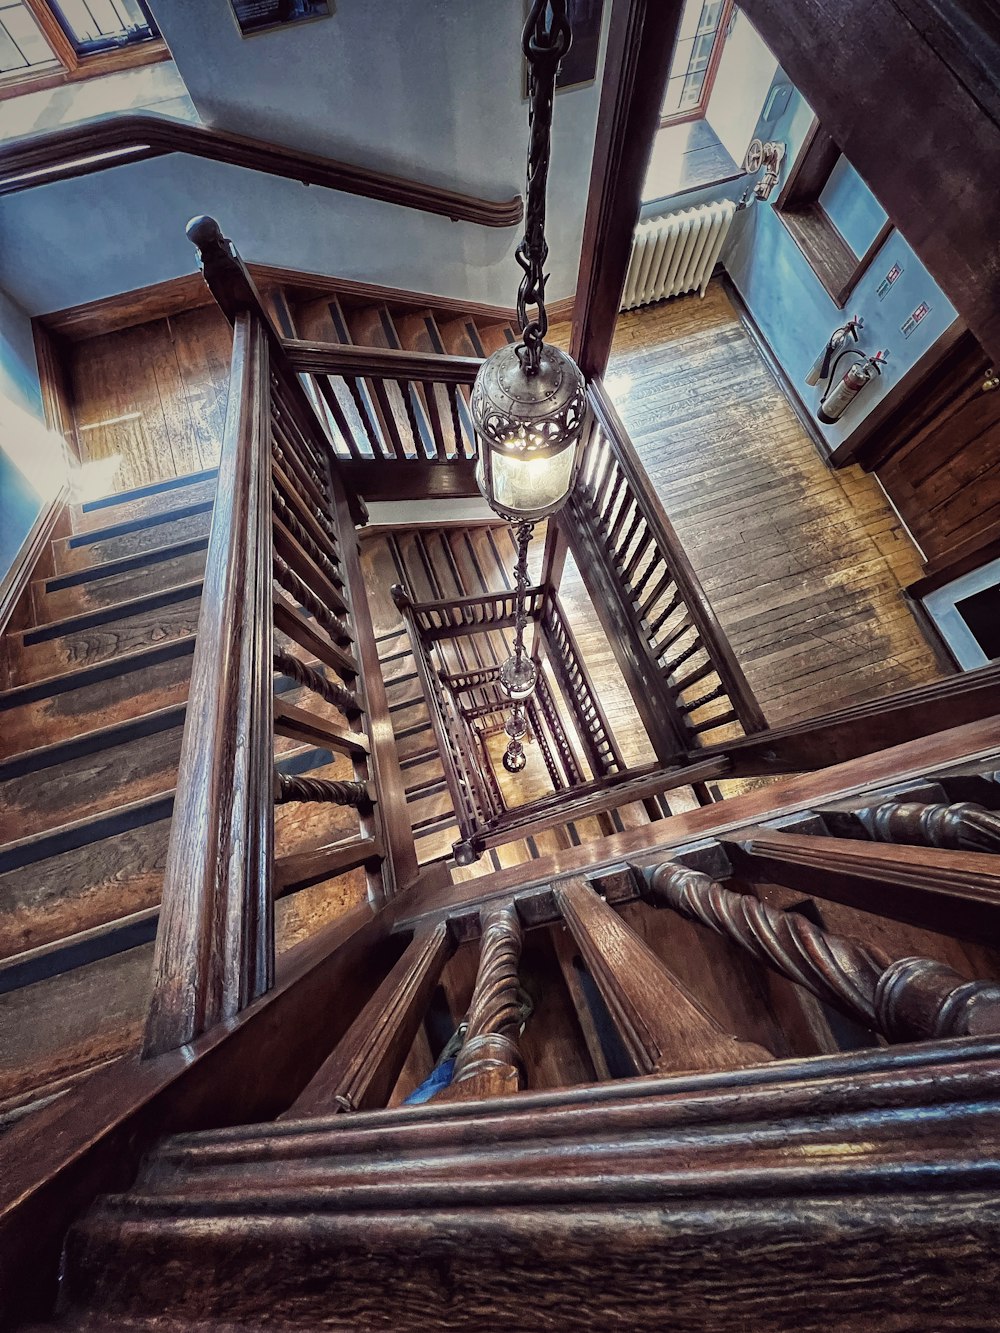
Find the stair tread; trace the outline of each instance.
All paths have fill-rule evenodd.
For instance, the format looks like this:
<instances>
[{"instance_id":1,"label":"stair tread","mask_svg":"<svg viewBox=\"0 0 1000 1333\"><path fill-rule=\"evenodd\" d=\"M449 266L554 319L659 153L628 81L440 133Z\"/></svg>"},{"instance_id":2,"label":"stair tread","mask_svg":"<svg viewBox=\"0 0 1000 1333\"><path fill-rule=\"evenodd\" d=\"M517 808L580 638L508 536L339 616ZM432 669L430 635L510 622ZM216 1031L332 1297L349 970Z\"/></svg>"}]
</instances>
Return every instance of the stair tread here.
<instances>
[{"instance_id":1,"label":"stair tread","mask_svg":"<svg viewBox=\"0 0 1000 1333\"><path fill-rule=\"evenodd\" d=\"M204 569L208 539L206 535L95 565L67 574L36 580L32 584L33 621L36 626L130 600L144 593L151 594L198 579Z\"/></svg>"},{"instance_id":2,"label":"stair tread","mask_svg":"<svg viewBox=\"0 0 1000 1333\"><path fill-rule=\"evenodd\" d=\"M18 632L9 636L8 644L11 684L19 685L128 655L144 648L193 635L197 628L202 583L199 579Z\"/></svg>"},{"instance_id":3,"label":"stair tread","mask_svg":"<svg viewBox=\"0 0 1000 1333\"><path fill-rule=\"evenodd\" d=\"M88 534L126 523L157 517L173 515L199 503L212 502L216 493L217 473L214 469L211 473L199 475L199 479L179 488L142 495L134 499L114 497L113 503L96 502L70 507L71 524L74 535Z\"/></svg>"},{"instance_id":4,"label":"stair tread","mask_svg":"<svg viewBox=\"0 0 1000 1333\"><path fill-rule=\"evenodd\" d=\"M73 508L85 512L93 512L157 495L166 495L183 490L187 487L218 478L218 466L125 490L112 492L74 505Z\"/></svg>"},{"instance_id":5,"label":"stair tread","mask_svg":"<svg viewBox=\"0 0 1000 1333\"><path fill-rule=\"evenodd\" d=\"M214 501L208 500L194 505L122 524L113 524L90 532L57 539L52 545L54 567L58 575L71 573L200 537L206 537L209 532Z\"/></svg>"}]
</instances>

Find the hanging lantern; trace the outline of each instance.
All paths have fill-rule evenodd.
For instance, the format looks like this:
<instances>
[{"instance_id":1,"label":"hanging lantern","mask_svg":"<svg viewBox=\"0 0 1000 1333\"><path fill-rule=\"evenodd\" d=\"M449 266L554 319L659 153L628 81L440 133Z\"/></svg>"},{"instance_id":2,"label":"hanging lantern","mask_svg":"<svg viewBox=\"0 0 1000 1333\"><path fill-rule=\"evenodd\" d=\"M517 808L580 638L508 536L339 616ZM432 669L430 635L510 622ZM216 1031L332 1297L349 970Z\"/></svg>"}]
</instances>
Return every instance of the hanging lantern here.
<instances>
[{"instance_id":1,"label":"hanging lantern","mask_svg":"<svg viewBox=\"0 0 1000 1333\"><path fill-rule=\"evenodd\" d=\"M501 347L482 364L473 385L471 408L479 445L476 473L478 487L492 509L514 525L517 550L514 652L500 669L500 686L514 706L505 728L510 739L502 762L509 773L520 773L527 763L522 741L528 730L525 706L537 683L538 667L525 650L527 559L533 524L559 510L571 493L587 406L586 387L581 371L567 354L543 341L548 328L545 304L546 263L545 212L555 74L572 41L565 0L532 0L521 41L529 72L529 142L524 235L515 254L523 273L516 305L523 338L518 344ZM528 307L536 307L535 317L529 320Z\"/></svg>"},{"instance_id":2,"label":"hanging lantern","mask_svg":"<svg viewBox=\"0 0 1000 1333\"><path fill-rule=\"evenodd\" d=\"M541 344L537 372L521 362L527 359L525 347L510 344L493 353L482 365L473 386L471 408L480 445L476 476L480 491L493 509L509 521L538 521L557 511L567 499L574 481L579 442L586 412L586 392L583 377L575 363L557 347Z\"/></svg>"}]
</instances>

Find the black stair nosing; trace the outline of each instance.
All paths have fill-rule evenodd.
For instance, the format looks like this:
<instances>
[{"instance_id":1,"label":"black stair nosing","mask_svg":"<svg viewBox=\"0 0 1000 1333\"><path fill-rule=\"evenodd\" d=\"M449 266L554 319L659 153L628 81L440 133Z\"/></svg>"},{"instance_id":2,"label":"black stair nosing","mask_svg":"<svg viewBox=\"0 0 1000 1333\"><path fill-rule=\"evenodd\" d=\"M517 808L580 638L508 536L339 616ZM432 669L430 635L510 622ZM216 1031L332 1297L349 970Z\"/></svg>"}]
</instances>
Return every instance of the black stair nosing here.
<instances>
[{"instance_id":1,"label":"black stair nosing","mask_svg":"<svg viewBox=\"0 0 1000 1333\"><path fill-rule=\"evenodd\" d=\"M154 548L147 552L141 552L36 581L43 584L43 592L47 594L86 583L97 581L138 570L207 549L208 535Z\"/></svg>"},{"instance_id":2,"label":"black stair nosing","mask_svg":"<svg viewBox=\"0 0 1000 1333\"><path fill-rule=\"evenodd\" d=\"M170 817L173 810L175 791L171 788L114 808L96 813L46 831L0 845L0 874L19 869ZM276 759L276 769L288 774L304 773L334 763L337 757L330 751L319 747L306 747Z\"/></svg>"},{"instance_id":3,"label":"black stair nosing","mask_svg":"<svg viewBox=\"0 0 1000 1333\"><path fill-rule=\"evenodd\" d=\"M154 495L168 493L192 485L196 485L217 477L220 468L214 467L197 472L117 493L84 502L79 507L81 512L86 513L135 501Z\"/></svg>"},{"instance_id":4,"label":"black stair nosing","mask_svg":"<svg viewBox=\"0 0 1000 1333\"><path fill-rule=\"evenodd\" d=\"M447 789L447 779L443 776L404 789L407 800L415 802L441 793Z\"/></svg>"},{"instance_id":5,"label":"black stair nosing","mask_svg":"<svg viewBox=\"0 0 1000 1333\"><path fill-rule=\"evenodd\" d=\"M95 927L59 942L33 950L28 950L0 961L0 995L18 990L151 942L156 936L160 907L153 907L106 925Z\"/></svg>"},{"instance_id":6,"label":"black stair nosing","mask_svg":"<svg viewBox=\"0 0 1000 1333\"><path fill-rule=\"evenodd\" d=\"M89 545L127 535L148 528L210 512L214 507L214 499L187 506L182 506L97 529L72 535L66 538L67 546L73 548Z\"/></svg>"},{"instance_id":7,"label":"black stair nosing","mask_svg":"<svg viewBox=\"0 0 1000 1333\"><path fill-rule=\"evenodd\" d=\"M64 693L167 661L193 654L196 636L192 634L149 648L144 648L134 653L111 658L104 662L62 673L12 688L0 694L0 712L5 712L22 705Z\"/></svg>"},{"instance_id":8,"label":"black stair nosing","mask_svg":"<svg viewBox=\"0 0 1000 1333\"><path fill-rule=\"evenodd\" d=\"M133 598L53 621L21 631L22 643L26 647L111 623L148 611L153 611L202 596L203 579L198 579Z\"/></svg>"},{"instance_id":9,"label":"black stair nosing","mask_svg":"<svg viewBox=\"0 0 1000 1333\"><path fill-rule=\"evenodd\" d=\"M422 763L427 762L435 758L440 759L440 754L436 745L426 750L420 751L413 755L400 758L399 762L401 770L415 767Z\"/></svg>"},{"instance_id":10,"label":"black stair nosing","mask_svg":"<svg viewBox=\"0 0 1000 1333\"><path fill-rule=\"evenodd\" d=\"M135 740L139 740L183 724L186 713L186 702L168 706L137 717L86 732L80 735L16 754L0 760L0 783L51 767Z\"/></svg>"},{"instance_id":11,"label":"black stair nosing","mask_svg":"<svg viewBox=\"0 0 1000 1333\"><path fill-rule=\"evenodd\" d=\"M0 846L0 874L19 869L141 827L169 818L173 810L174 790L169 790L59 826L51 830Z\"/></svg>"},{"instance_id":12,"label":"black stair nosing","mask_svg":"<svg viewBox=\"0 0 1000 1333\"><path fill-rule=\"evenodd\" d=\"M411 725L393 733L397 742L406 739L419 735L423 732L431 730L431 722L429 718L426 721Z\"/></svg>"}]
</instances>

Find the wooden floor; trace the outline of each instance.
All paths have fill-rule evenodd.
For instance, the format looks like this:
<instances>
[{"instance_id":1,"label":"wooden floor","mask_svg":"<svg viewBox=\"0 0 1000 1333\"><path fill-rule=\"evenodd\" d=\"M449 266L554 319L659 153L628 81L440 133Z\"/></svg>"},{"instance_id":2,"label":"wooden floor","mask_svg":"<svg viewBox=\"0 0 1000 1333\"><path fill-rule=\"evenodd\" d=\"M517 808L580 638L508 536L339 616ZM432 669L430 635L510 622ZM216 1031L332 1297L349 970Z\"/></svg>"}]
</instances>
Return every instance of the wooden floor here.
<instances>
[{"instance_id":1,"label":"wooden floor","mask_svg":"<svg viewBox=\"0 0 1000 1333\"><path fill-rule=\"evenodd\" d=\"M220 311L214 305L71 344L68 350L69 379L82 461L92 466L84 471L83 484L94 495L116 493L214 467L218 460L226 413L232 332Z\"/></svg>"},{"instance_id":2,"label":"wooden floor","mask_svg":"<svg viewBox=\"0 0 1000 1333\"><path fill-rule=\"evenodd\" d=\"M901 587L921 574L916 553L875 480L856 468L833 472L821 459L749 339L720 283L714 282L703 299L683 296L620 317L607 379L614 400L770 723L783 724L933 679L940 674L931 650L901 596Z\"/></svg>"}]
</instances>

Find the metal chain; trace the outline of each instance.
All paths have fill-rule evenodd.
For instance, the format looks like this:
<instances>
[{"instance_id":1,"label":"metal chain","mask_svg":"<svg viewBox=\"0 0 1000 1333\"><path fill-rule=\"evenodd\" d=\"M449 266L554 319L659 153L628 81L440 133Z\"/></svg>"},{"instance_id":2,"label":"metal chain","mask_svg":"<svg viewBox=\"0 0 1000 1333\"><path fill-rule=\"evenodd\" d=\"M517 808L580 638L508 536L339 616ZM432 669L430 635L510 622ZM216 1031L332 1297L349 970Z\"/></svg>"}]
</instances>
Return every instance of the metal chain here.
<instances>
[{"instance_id":1,"label":"metal chain","mask_svg":"<svg viewBox=\"0 0 1000 1333\"><path fill-rule=\"evenodd\" d=\"M529 586L528 559L528 551L534 528L533 522L524 521L517 524L514 528L517 556L515 571L515 622L514 659L519 665L524 656L524 636L528 618L526 610L526 593Z\"/></svg>"},{"instance_id":2,"label":"metal chain","mask_svg":"<svg viewBox=\"0 0 1000 1333\"><path fill-rule=\"evenodd\" d=\"M544 300L546 277L544 270L548 252L545 236L546 195L551 146L551 126L556 76L559 64L571 45L572 35L566 15L566 0L533 0L523 33L522 48L529 67L529 133L524 236L516 251L516 259L524 273L518 294L517 311L523 337L518 352L525 374L538 374L542 346L548 323ZM526 310L529 305L537 306L536 319L529 321Z\"/></svg>"}]
</instances>

